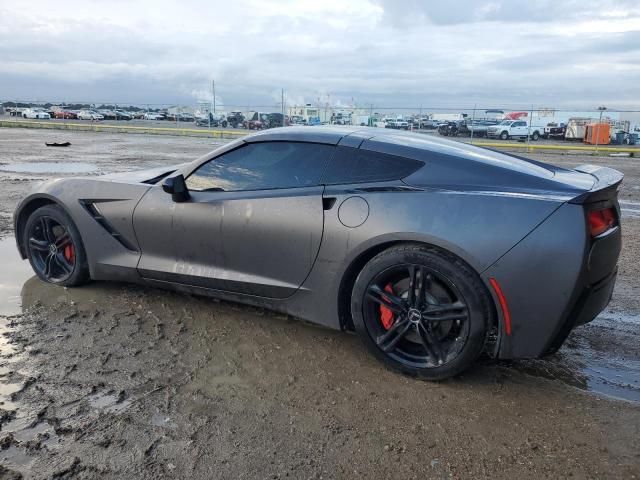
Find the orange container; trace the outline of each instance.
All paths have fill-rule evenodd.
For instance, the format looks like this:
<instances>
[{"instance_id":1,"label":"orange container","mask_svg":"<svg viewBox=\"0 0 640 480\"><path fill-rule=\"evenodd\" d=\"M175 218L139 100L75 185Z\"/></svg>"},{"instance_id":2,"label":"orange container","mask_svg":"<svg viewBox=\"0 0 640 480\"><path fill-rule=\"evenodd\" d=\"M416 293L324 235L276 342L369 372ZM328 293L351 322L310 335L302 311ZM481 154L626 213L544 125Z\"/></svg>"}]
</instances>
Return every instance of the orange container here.
<instances>
[{"instance_id":1,"label":"orange container","mask_svg":"<svg viewBox=\"0 0 640 480\"><path fill-rule=\"evenodd\" d=\"M606 145L610 143L610 123L596 123L587 125L586 126L584 139L584 143L595 145L595 144L602 145Z\"/></svg>"}]
</instances>

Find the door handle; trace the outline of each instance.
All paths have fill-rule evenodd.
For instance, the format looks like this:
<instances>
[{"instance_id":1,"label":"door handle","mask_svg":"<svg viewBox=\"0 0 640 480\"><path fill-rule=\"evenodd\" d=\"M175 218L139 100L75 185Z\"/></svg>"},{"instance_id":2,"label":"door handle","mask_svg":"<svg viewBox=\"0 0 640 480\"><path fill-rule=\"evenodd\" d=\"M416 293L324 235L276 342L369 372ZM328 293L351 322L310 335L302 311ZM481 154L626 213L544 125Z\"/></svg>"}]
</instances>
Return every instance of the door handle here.
<instances>
[{"instance_id":1,"label":"door handle","mask_svg":"<svg viewBox=\"0 0 640 480\"><path fill-rule=\"evenodd\" d=\"M329 210L334 206L336 201L336 197L323 197L322 201L324 211Z\"/></svg>"}]
</instances>

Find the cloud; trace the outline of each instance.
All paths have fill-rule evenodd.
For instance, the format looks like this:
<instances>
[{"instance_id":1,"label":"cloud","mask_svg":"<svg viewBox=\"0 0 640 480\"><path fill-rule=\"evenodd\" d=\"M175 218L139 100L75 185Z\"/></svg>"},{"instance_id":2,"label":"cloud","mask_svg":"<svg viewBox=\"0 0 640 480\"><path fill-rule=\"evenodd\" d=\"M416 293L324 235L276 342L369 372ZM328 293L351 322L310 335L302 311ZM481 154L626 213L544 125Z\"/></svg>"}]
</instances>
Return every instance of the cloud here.
<instances>
[{"instance_id":1,"label":"cloud","mask_svg":"<svg viewBox=\"0 0 640 480\"><path fill-rule=\"evenodd\" d=\"M276 106L283 88L288 103L311 103L324 102L392 107L495 105L578 105L586 109L605 102L613 106L639 106L640 14L636 2L626 0L587 2L551 0L451 0L445 3L416 0L284 1L238 0L231 2L196 0L181 2L167 0L59 1L34 0L2 4L0 15L0 100L37 99L171 104L210 101L211 80L216 79L217 104L224 97L228 109Z\"/></svg>"}]
</instances>

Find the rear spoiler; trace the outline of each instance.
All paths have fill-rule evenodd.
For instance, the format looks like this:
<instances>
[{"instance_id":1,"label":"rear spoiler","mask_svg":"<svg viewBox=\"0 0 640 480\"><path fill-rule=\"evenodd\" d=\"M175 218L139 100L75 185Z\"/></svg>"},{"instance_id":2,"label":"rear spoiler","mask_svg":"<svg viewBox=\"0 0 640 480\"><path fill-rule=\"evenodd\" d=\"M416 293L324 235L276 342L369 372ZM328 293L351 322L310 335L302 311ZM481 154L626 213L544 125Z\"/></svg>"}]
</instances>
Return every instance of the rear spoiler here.
<instances>
[{"instance_id":1,"label":"rear spoiler","mask_svg":"<svg viewBox=\"0 0 640 480\"><path fill-rule=\"evenodd\" d=\"M607 167L602 167L594 165L584 164L573 169L579 172L589 174L595 177L596 181L592 189L570 200L569 203L576 204L580 204L593 203L608 200L616 196L624 176L620 171Z\"/></svg>"}]
</instances>

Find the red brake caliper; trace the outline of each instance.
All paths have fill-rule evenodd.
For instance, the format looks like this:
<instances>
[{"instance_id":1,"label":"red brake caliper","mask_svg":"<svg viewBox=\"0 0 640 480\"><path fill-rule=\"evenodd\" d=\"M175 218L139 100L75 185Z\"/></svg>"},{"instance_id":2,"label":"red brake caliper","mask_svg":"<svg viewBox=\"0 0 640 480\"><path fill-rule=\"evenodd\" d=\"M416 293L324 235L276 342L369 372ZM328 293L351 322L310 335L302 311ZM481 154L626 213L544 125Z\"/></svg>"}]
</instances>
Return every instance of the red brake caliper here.
<instances>
[{"instance_id":1,"label":"red brake caliper","mask_svg":"<svg viewBox=\"0 0 640 480\"><path fill-rule=\"evenodd\" d=\"M380 304L380 319L383 326L386 330L390 329L394 322L394 315L392 311L388 308ZM390 282L384 287L384 291L388 292L393 294L393 288Z\"/></svg>"},{"instance_id":2,"label":"red brake caliper","mask_svg":"<svg viewBox=\"0 0 640 480\"><path fill-rule=\"evenodd\" d=\"M66 245L64 249L63 254L66 260L72 264L74 263L74 259L75 255L74 248L72 244L68 244L70 245Z\"/></svg>"}]
</instances>

